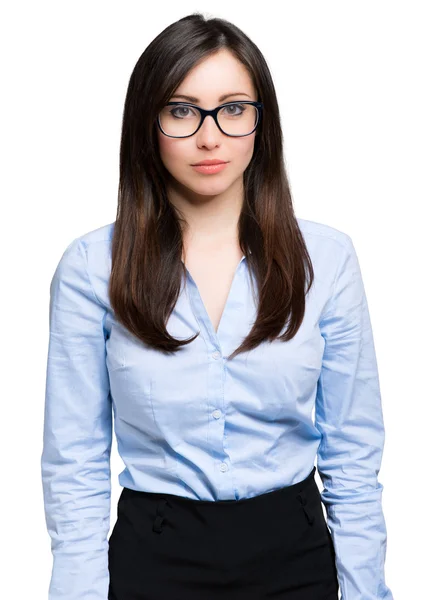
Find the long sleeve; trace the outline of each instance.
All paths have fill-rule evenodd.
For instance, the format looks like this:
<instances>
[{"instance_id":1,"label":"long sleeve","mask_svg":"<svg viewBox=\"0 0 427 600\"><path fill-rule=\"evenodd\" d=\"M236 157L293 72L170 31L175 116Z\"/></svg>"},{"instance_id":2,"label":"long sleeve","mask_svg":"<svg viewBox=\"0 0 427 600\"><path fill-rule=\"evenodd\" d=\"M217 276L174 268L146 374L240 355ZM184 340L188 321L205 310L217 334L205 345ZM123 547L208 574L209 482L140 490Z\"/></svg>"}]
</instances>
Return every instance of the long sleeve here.
<instances>
[{"instance_id":1,"label":"long sleeve","mask_svg":"<svg viewBox=\"0 0 427 600\"><path fill-rule=\"evenodd\" d=\"M41 468L46 523L51 542L53 564L48 600L107 600L109 582L108 559L108 535L110 524L110 504L111 492L110 459L112 435L112 411L108 372L106 368L104 326L105 308L99 303L92 287L87 268L87 246L77 238L65 250L53 276L50 289L49 324L49 339Z\"/></svg>"},{"instance_id":2,"label":"long sleeve","mask_svg":"<svg viewBox=\"0 0 427 600\"><path fill-rule=\"evenodd\" d=\"M382 485L378 480L385 439L379 380L372 328L359 262L351 238L346 234L340 253L333 290L320 321L320 327L325 343L322 367L317 388L315 423L322 436L317 458L318 471L324 487L321 496L327 512L327 521L334 544L338 576L342 600L393 600L391 592L385 582L384 567L387 543L387 532L382 507Z\"/></svg>"}]
</instances>

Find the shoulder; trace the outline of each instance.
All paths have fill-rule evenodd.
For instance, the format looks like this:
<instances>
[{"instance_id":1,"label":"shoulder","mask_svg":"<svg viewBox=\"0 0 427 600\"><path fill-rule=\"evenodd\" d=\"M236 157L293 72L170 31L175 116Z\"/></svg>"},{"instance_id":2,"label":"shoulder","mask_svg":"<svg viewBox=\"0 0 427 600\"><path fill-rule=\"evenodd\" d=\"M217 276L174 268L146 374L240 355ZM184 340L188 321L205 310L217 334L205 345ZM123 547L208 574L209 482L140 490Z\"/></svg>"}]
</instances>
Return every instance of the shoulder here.
<instances>
[{"instance_id":1,"label":"shoulder","mask_svg":"<svg viewBox=\"0 0 427 600\"><path fill-rule=\"evenodd\" d=\"M111 242L115 221L92 230L84 232L72 240L65 249L60 260L54 277L68 277L72 275L77 279L83 282L87 279L100 303L109 306L108 293L108 286L111 269Z\"/></svg>"},{"instance_id":2,"label":"shoulder","mask_svg":"<svg viewBox=\"0 0 427 600\"><path fill-rule=\"evenodd\" d=\"M83 254L89 272L97 271L101 268L107 268L111 260L111 244L113 231L115 222L113 222L83 233L71 241L63 253L62 262L70 255L77 254Z\"/></svg>"},{"instance_id":3,"label":"shoulder","mask_svg":"<svg viewBox=\"0 0 427 600\"><path fill-rule=\"evenodd\" d=\"M107 252L107 255L110 251L112 236L115 222L113 222L89 231L84 232L73 240L66 249L81 247L87 255L88 261L90 259L95 260L103 257Z\"/></svg>"},{"instance_id":4,"label":"shoulder","mask_svg":"<svg viewBox=\"0 0 427 600\"><path fill-rule=\"evenodd\" d=\"M316 276L319 281L323 281L329 284L332 279L349 264L349 260L353 265L357 260L357 256L352 239L349 234L341 230L326 224L300 218L297 218L298 223L311 259Z\"/></svg>"},{"instance_id":5,"label":"shoulder","mask_svg":"<svg viewBox=\"0 0 427 600\"><path fill-rule=\"evenodd\" d=\"M108 224L101 226L93 230L88 231L82 234L77 238L74 241L82 244L84 248L88 251L93 250L93 246L100 244L106 246L111 242L114 228L115 222L113 222Z\"/></svg>"},{"instance_id":6,"label":"shoulder","mask_svg":"<svg viewBox=\"0 0 427 600\"><path fill-rule=\"evenodd\" d=\"M306 242L313 247L313 243L317 245L321 244L330 246L336 248L340 246L344 249L348 249L352 243L351 237L345 232L327 224L301 218L297 216L297 222Z\"/></svg>"},{"instance_id":7,"label":"shoulder","mask_svg":"<svg viewBox=\"0 0 427 600\"><path fill-rule=\"evenodd\" d=\"M92 254L97 251L101 251L111 244L112 236L115 222L113 222L83 233L70 241L63 252L63 255L67 255L81 249L82 248L87 254L91 253Z\"/></svg>"}]
</instances>

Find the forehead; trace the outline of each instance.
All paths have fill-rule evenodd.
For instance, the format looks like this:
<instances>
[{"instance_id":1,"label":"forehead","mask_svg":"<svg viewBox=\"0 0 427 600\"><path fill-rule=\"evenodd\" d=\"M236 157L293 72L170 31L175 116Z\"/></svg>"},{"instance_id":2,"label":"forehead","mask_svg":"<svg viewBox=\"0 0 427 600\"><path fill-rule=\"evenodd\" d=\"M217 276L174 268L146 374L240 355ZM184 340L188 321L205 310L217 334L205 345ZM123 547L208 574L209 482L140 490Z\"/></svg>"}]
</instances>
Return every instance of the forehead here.
<instances>
[{"instance_id":1,"label":"forehead","mask_svg":"<svg viewBox=\"0 0 427 600\"><path fill-rule=\"evenodd\" d=\"M213 55L203 59L191 69L184 79L176 89L171 99L184 100L195 103L211 102L223 102L238 97L250 100L256 100L256 93L251 76L243 64L228 51L220 51Z\"/></svg>"}]
</instances>

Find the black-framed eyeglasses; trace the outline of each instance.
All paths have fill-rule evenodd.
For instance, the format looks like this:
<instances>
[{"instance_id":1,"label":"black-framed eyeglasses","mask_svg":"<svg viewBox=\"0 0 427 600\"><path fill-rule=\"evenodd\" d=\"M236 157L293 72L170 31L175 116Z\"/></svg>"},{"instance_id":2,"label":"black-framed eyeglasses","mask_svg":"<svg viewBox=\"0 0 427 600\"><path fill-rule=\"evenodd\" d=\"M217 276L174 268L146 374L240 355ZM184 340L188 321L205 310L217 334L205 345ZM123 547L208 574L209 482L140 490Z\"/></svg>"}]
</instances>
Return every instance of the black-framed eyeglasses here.
<instances>
[{"instance_id":1,"label":"black-framed eyeglasses","mask_svg":"<svg viewBox=\"0 0 427 600\"><path fill-rule=\"evenodd\" d=\"M167 103L157 116L157 124L164 135L175 138L183 138L192 136L199 130L207 116L212 116L215 122L222 133L231 137L243 137L253 133L261 121L263 106L263 102L249 101L237 101L225 103L211 110L206 110L192 103L175 101Z\"/></svg>"}]
</instances>

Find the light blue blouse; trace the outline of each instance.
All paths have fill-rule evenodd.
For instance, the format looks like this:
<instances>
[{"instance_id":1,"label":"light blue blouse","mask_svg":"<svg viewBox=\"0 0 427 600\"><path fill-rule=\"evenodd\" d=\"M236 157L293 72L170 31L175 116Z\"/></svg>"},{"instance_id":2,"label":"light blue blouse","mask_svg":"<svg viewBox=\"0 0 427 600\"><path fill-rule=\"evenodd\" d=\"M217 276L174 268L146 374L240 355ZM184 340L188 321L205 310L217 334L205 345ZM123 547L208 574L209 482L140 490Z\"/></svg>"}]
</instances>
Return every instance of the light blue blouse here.
<instances>
[{"instance_id":1,"label":"light blue blouse","mask_svg":"<svg viewBox=\"0 0 427 600\"><path fill-rule=\"evenodd\" d=\"M387 535L382 506L382 485L378 480L385 437L376 357L368 307L357 256L350 236L327 225L298 218L313 264L316 279L306 298L306 316L296 336L290 342L266 342L250 352L227 359L248 333L256 317L256 290L252 290L245 256L237 267L219 327L215 332L194 280L189 273L167 327L171 335L184 340L200 331L198 338L171 357L147 347L116 321L107 296L114 222L80 236L69 244L59 261L50 286L49 340L41 469L46 522L51 541L53 564L48 600L107 600L109 579L108 558L111 483L110 458L113 424L120 455L126 468L119 474L119 485L138 490L175 494L195 499L218 500L247 498L301 481L309 475L317 458L317 468L324 488L321 493L335 549L337 569L342 600L393 600L384 576Z\"/></svg>"}]
</instances>

